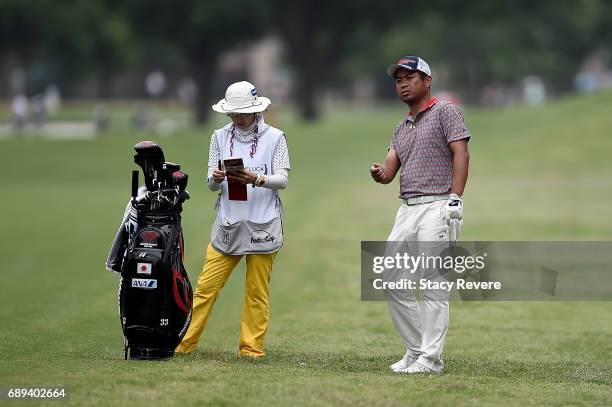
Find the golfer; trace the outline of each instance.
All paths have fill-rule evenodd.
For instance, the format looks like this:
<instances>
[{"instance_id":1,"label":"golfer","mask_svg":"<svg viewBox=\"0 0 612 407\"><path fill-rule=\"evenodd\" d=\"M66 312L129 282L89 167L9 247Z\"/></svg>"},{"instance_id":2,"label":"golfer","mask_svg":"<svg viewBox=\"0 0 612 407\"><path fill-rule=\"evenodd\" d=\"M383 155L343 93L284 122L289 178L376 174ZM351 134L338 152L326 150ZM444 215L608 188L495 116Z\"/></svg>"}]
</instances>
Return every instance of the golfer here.
<instances>
[{"instance_id":1,"label":"golfer","mask_svg":"<svg viewBox=\"0 0 612 407\"><path fill-rule=\"evenodd\" d=\"M468 149L469 132L459 109L454 105L431 96L430 91L432 80L430 67L421 57L406 55L388 67L387 74L395 79L396 92L400 100L409 106L409 111L395 128L389 148L383 164L373 163L370 169L372 178L378 183L385 184L391 183L400 170L400 198L402 202L397 214L393 228L387 240L391 242L416 242L420 244L443 245L456 240L462 225L463 211L462 195L467 181L469 156ZM387 302L392 320L407 349L403 357L389 368L396 372L409 373L441 373L443 368L442 354L449 320L448 294L441 298L439 292L423 290L423 301L418 302L412 291L392 293Z\"/></svg>"},{"instance_id":2,"label":"golfer","mask_svg":"<svg viewBox=\"0 0 612 407\"><path fill-rule=\"evenodd\" d=\"M240 326L241 330L239 351L242 356L260 357L265 355L264 344L269 318L269 283L275 257L283 242L282 217L282 207L278 191L287 187L290 165L287 143L283 132L265 123L263 113L271 103L268 98L258 96L256 88L251 83L243 81L228 86L224 99L212 106L214 111L225 114L231 118L231 122L222 128L214 131L210 143L208 167L208 186L211 191L220 191L217 203L217 217L212 229L211 241L207 248L203 270L199 277L193 300L193 318L187 331L176 352L193 352L209 317L216 299L231 273L243 257L246 257L245 295ZM227 173L218 165L230 157L243 159L244 169ZM247 191L247 200L231 200L228 191L228 181Z\"/></svg>"}]
</instances>

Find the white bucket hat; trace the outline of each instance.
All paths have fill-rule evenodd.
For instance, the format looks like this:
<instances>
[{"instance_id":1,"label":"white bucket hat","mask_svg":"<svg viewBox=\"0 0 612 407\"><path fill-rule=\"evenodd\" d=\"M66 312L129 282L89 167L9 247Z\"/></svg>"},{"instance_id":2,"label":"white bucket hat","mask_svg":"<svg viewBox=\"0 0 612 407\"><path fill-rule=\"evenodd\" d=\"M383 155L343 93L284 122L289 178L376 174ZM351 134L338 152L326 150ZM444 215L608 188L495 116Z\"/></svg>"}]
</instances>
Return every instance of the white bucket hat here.
<instances>
[{"instance_id":1,"label":"white bucket hat","mask_svg":"<svg viewBox=\"0 0 612 407\"><path fill-rule=\"evenodd\" d=\"M227 88L225 98L212 106L213 110L220 113L256 113L264 111L271 103L270 99L258 96L257 91L254 85L246 81L242 81L240 82L234 83Z\"/></svg>"}]
</instances>

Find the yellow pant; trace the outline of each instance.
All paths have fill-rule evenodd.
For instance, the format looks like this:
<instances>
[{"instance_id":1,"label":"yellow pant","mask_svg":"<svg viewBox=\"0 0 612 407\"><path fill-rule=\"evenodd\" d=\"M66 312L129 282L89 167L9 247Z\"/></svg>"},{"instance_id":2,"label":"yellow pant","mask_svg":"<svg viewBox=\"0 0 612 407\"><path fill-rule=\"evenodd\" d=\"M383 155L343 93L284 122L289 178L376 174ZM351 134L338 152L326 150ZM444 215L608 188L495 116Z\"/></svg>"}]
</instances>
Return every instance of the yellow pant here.
<instances>
[{"instance_id":1,"label":"yellow pant","mask_svg":"<svg viewBox=\"0 0 612 407\"><path fill-rule=\"evenodd\" d=\"M246 254L247 265L245 295L241 321L241 332L239 350L241 355L250 356L264 356L264 341L268 326L269 312L269 282L273 263L277 252L266 254ZM226 255L216 251L209 243L203 270L198 279L197 287L194 293L192 319L189 327L182 341L176 349L176 352L192 352L196 347L200 336L204 328L220 290L225 284L231 273L243 256L239 255Z\"/></svg>"}]
</instances>

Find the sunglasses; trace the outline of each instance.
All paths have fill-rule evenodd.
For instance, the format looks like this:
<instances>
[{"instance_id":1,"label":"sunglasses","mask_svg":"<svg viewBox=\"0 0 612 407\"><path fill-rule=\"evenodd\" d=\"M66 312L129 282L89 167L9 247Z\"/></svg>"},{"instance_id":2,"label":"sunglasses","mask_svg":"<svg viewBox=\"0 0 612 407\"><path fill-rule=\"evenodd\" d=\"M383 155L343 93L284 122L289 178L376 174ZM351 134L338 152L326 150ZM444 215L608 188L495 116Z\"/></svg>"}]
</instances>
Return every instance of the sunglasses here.
<instances>
[{"instance_id":1,"label":"sunglasses","mask_svg":"<svg viewBox=\"0 0 612 407\"><path fill-rule=\"evenodd\" d=\"M250 115L253 113L227 113L227 116L231 118L234 117L245 117Z\"/></svg>"}]
</instances>

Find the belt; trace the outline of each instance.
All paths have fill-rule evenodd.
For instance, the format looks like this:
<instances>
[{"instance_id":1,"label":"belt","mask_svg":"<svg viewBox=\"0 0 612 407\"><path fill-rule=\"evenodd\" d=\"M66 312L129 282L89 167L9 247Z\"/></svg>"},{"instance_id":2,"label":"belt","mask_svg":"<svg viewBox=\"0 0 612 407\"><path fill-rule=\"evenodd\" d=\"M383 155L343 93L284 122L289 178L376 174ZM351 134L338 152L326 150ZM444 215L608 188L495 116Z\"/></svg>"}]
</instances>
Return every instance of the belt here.
<instances>
[{"instance_id":1,"label":"belt","mask_svg":"<svg viewBox=\"0 0 612 407\"><path fill-rule=\"evenodd\" d=\"M425 195L416 197L406 198L402 198L403 202L407 205L415 205L434 202L434 201L447 200L451 197L448 193L443 195Z\"/></svg>"}]
</instances>

